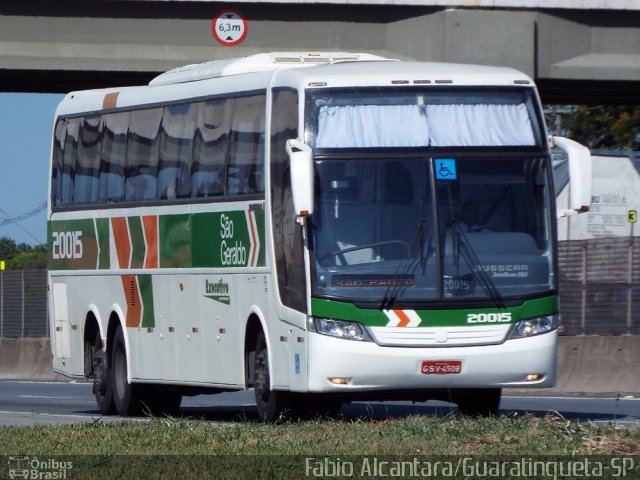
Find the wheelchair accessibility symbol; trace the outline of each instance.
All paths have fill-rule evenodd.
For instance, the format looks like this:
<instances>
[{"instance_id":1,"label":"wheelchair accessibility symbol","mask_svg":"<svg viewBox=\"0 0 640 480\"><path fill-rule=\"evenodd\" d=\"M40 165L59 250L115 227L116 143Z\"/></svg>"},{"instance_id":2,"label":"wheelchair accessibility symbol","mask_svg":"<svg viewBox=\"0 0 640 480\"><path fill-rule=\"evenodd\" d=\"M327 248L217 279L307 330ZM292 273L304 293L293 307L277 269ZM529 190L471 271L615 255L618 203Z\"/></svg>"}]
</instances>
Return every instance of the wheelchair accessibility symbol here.
<instances>
[{"instance_id":1,"label":"wheelchair accessibility symbol","mask_svg":"<svg viewBox=\"0 0 640 480\"><path fill-rule=\"evenodd\" d=\"M456 180L457 178L456 163L454 159L437 159L435 162L435 172L437 180Z\"/></svg>"}]
</instances>

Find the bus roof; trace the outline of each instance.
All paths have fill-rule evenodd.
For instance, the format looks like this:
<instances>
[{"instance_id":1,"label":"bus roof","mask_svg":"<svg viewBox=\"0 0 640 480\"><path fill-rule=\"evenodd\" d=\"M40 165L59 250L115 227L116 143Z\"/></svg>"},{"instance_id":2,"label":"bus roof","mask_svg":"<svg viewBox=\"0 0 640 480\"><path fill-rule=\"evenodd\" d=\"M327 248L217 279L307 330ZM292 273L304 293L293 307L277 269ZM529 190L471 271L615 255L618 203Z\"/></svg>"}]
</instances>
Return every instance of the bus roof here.
<instances>
[{"instance_id":1,"label":"bus roof","mask_svg":"<svg viewBox=\"0 0 640 480\"><path fill-rule=\"evenodd\" d=\"M147 86L112 88L74 92L69 93L58 107L57 115L72 115L86 112L202 97L239 91L261 90L271 86L282 86L302 89L312 87L418 86L423 85L446 86L494 86L533 85L533 81L527 75L512 68L430 62L400 61L363 53L331 52L297 53L278 52L267 54L259 54L241 58L216 61L182 67L163 73L151 81Z\"/></svg>"}]
</instances>

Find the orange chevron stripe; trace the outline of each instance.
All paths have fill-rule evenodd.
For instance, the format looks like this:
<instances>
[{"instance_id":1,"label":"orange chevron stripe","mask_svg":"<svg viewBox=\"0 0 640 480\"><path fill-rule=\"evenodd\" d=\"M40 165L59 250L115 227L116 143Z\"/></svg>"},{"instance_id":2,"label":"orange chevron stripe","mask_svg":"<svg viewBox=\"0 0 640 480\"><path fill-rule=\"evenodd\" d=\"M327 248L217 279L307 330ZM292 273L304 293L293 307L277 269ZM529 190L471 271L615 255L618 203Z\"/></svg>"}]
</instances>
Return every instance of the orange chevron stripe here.
<instances>
[{"instance_id":1,"label":"orange chevron stripe","mask_svg":"<svg viewBox=\"0 0 640 480\"><path fill-rule=\"evenodd\" d=\"M126 318L126 327L139 327L142 319L142 304L140 294L135 275L123 275L121 278L127 305Z\"/></svg>"},{"instance_id":2,"label":"orange chevron stripe","mask_svg":"<svg viewBox=\"0 0 640 480\"><path fill-rule=\"evenodd\" d=\"M401 327L405 327L409 325L411 321L411 319L407 316L403 310L393 310L396 315L400 318L400 323L396 326Z\"/></svg>"},{"instance_id":3,"label":"orange chevron stripe","mask_svg":"<svg viewBox=\"0 0 640 480\"><path fill-rule=\"evenodd\" d=\"M127 221L125 217L112 217L111 220L118 261L118 265L120 269L125 269L129 268L129 262L131 254L131 246L128 229Z\"/></svg>"},{"instance_id":4,"label":"orange chevron stripe","mask_svg":"<svg viewBox=\"0 0 640 480\"><path fill-rule=\"evenodd\" d=\"M256 233L255 235L253 214L251 210L248 211L251 238L251 242L253 251L251 257L250 262L248 266L255 266L255 261L257 250Z\"/></svg>"},{"instance_id":5,"label":"orange chevron stripe","mask_svg":"<svg viewBox=\"0 0 640 480\"><path fill-rule=\"evenodd\" d=\"M157 233L158 217L155 215L150 215L146 216L141 216L146 244L146 255L144 268L158 268L158 240Z\"/></svg>"}]
</instances>

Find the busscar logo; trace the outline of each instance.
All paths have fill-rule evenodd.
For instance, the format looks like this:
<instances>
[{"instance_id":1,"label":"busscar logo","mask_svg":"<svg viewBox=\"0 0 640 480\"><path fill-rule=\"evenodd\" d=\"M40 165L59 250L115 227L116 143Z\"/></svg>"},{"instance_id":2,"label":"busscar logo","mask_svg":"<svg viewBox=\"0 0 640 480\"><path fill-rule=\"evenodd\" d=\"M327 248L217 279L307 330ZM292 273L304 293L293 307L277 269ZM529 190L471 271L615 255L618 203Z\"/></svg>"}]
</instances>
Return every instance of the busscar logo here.
<instances>
[{"instance_id":1,"label":"busscar logo","mask_svg":"<svg viewBox=\"0 0 640 480\"><path fill-rule=\"evenodd\" d=\"M68 470L73 469L73 462L54 459L41 459L36 457L20 456L10 456L8 459L9 473L9 479L16 479L51 480L64 480L68 478Z\"/></svg>"},{"instance_id":2,"label":"busscar logo","mask_svg":"<svg viewBox=\"0 0 640 480\"><path fill-rule=\"evenodd\" d=\"M490 274L494 278L529 278L528 264L486 264L484 265L479 265L475 266L475 271L483 271Z\"/></svg>"}]
</instances>

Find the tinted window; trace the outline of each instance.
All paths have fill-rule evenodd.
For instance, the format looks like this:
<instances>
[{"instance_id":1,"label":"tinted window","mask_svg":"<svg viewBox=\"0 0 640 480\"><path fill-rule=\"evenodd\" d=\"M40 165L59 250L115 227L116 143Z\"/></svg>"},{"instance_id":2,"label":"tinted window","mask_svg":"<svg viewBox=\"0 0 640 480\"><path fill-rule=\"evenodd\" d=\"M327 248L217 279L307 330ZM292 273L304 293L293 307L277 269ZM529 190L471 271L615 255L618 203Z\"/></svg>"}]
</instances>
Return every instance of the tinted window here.
<instances>
[{"instance_id":1,"label":"tinted window","mask_svg":"<svg viewBox=\"0 0 640 480\"><path fill-rule=\"evenodd\" d=\"M225 167L229 152L229 138L232 110L228 108L229 104L223 99L216 99L204 103L200 106L196 132L194 137L191 193L193 197L203 197L223 195L225 182Z\"/></svg>"},{"instance_id":2,"label":"tinted window","mask_svg":"<svg viewBox=\"0 0 640 480\"><path fill-rule=\"evenodd\" d=\"M82 122L80 128L78 150L78 158L75 175L74 186L74 204L91 204L97 202L98 198L99 172L100 172L101 156L102 124L100 116L86 117Z\"/></svg>"},{"instance_id":3,"label":"tinted window","mask_svg":"<svg viewBox=\"0 0 640 480\"><path fill-rule=\"evenodd\" d=\"M305 311L305 302L306 294L305 287L303 243L302 238L301 225L295 221L295 217L292 200L289 160L285 147L286 140L297 138L298 108L298 98L296 92L286 91L274 91L273 96L271 128L271 178L273 239L276 257L276 266L279 292L282 303L299 311Z\"/></svg>"},{"instance_id":4,"label":"tinted window","mask_svg":"<svg viewBox=\"0 0 640 480\"><path fill-rule=\"evenodd\" d=\"M53 143L52 198L54 206L143 202L189 198L258 194L264 192L264 140L265 94L240 97L216 98L204 101L93 115L80 118L62 119L56 124Z\"/></svg>"},{"instance_id":5,"label":"tinted window","mask_svg":"<svg viewBox=\"0 0 640 480\"><path fill-rule=\"evenodd\" d=\"M157 179L160 148L160 129L163 112L163 108L154 108L132 112L128 136L127 159L125 190L125 201L151 200L156 198L157 192Z\"/></svg>"},{"instance_id":6,"label":"tinted window","mask_svg":"<svg viewBox=\"0 0 640 480\"><path fill-rule=\"evenodd\" d=\"M127 136L130 114L129 112L123 112L103 115L103 132L98 190L98 201L107 203L120 202L124 200L124 174L126 158Z\"/></svg>"},{"instance_id":7,"label":"tinted window","mask_svg":"<svg viewBox=\"0 0 640 480\"><path fill-rule=\"evenodd\" d=\"M250 194L264 191L263 165L264 109L264 99L261 95L260 96L242 97L227 100L233 110L231 129L229 133L230 145L229 160L227 170L227 195Z\"/></svg>"}]
</instances>

